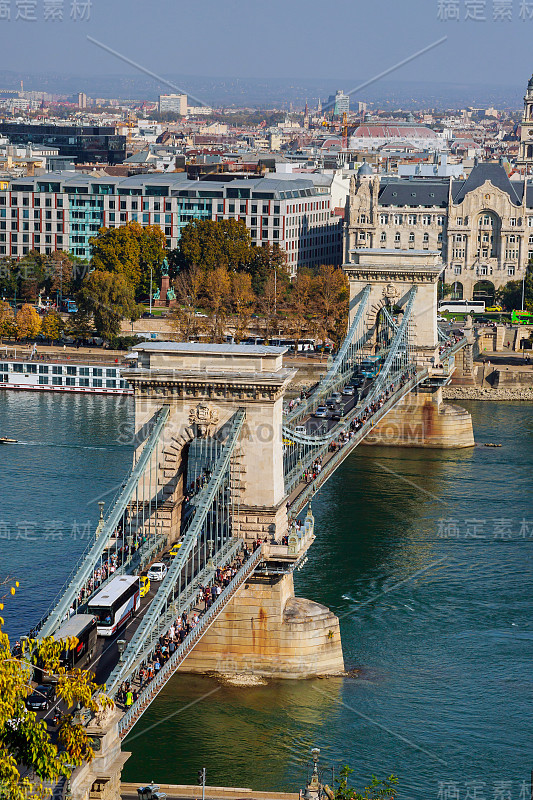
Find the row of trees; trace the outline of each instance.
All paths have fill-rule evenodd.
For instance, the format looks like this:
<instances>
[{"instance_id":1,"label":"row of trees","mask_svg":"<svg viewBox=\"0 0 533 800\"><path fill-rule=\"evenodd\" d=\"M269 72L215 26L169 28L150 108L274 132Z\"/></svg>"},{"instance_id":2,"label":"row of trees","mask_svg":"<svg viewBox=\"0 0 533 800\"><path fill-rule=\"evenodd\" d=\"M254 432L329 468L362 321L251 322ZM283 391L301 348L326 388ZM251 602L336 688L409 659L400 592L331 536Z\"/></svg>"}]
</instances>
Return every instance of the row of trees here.
<instances>
[{"instance_id":1,"label":"row of trees","mask_svg":"<svg viewBox=\"0 0 533 800\"><path fill-rule=\"evenodd\" d=\"M318 337L339 342L345 334L348 310L348 288L346 279L342 271L331 266L323 266L316 272L303 269L291 283L285 271L274 269L265 281L261 292L254 291L252 276L247 272L230 271L224 266L219 266L207 272L196 265L178 275L175 283L178 306L172 311L171 323L182 339L206 335L215 342L223 340L227 330L231 328L237 341L245 338L253 317L256 326L267 340L279 334L297 339ZM197 308L202 308L206 313L198 315Z\"/></svg>"},{"instance_id":2,"label":"row of trees","mask_svg":"<svg viewBox=\"0 0 533 800\"><path fill-rule=\"evenodd\" d=\"M0 302L0 338L20 339L33 339L41 334L52 342L60 338L65 326L61 317L56 311L50 311L42 319L32 306L25 303L16 314L11 306L6 302Z\"/></svg>"},{"instance_id":3,"label":"row of trees","mask_svg":"<svg viewBox=\"0 0 533 800\"><path fill-rule=\"evenodd\" d=\"M254 246L244 222L233 220L194 220L184 228L178 247L169 254L169 276L173 281L178 305L173 315L173 324L182 337L207 334L212 341L220 341L230 326L238 341L244 337L253 316L261 316L262 334L268 338L278 333L296 338L306 338L310 335L339 340L345 331L348 293L346 280L341 270L325 265L317 271L302 270L291 284L287 271L285 253L276 245ZM159 285L166 252L164 235L158 226L142 227L139 223L131 222L118 228L102 229L91 242L93 255L90 267L61 251L46 256L33 251L18 262L5 261L0 286L5 294L35 301L38 293L76 296L79 311L70 326L82 335L93 328L105 339L118 335L122 319L137 320L144 310L140 302ZM61 319L56 315L42 321L28 306L14 316L7 306L1 312L0 335L30 338L40 332L53 339Z\"/></svg>"}]
</instances>

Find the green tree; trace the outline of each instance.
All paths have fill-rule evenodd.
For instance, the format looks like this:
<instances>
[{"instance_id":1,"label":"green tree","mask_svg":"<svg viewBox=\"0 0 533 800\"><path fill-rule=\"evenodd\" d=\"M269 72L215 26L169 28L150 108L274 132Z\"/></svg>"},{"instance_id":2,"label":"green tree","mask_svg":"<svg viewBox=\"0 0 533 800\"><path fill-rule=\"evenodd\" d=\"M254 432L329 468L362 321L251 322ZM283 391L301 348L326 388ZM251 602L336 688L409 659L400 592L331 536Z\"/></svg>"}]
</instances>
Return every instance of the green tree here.
<instances>
[{"instance_id":1,"label":"green tree","mask_svg":"<svg viewBox=\"0 0 533 800\"><path fill-rule=\"evenodd\" d=\"M505 309L509 311L522 309L522 298L523 284L521 280L507 282L502 288L496 290L496 301ZM524 287L525 307L528 310L533 310L533 275L530 268L526 274Z\"/></svg>"},{"instance_id":2,"label":"green tree","mask_svg":"<svg viewBox=\"0 0 533 800\"><path fill-rule=\"evenodd\" d=\"M158 284L161 274L160 267L165 256L166 239L159 226L152 225L143 227L138 222L129 222L119 227L110 229L102 228L97 237L91 239L92 255L92 268L99 271L121 274L127 279L133 288L137 298L147 294L149 290L151 269L154 287Z\"/></svg>"},{"instance_id":3,"label":"green tree","mask_svg":"<svg viewBox=\"0 0 533 800\"><path fill-rule=\"evenodd\" d=\"M16 331L17 339L24 338L30 339L36 337L40 331L41 327L41 320L38 314L32 306L28 304L24 304L21 309L17 312L16 319Z\"/></svg>"},{"instance_id":4,"label":"green tree","mask_svg":"<svg viewBox=\"0 0 533 800\"><path fill-rule=\"evenodd\" d=\"M364 788L363 793L359 792L354 788L349 786L349 777L355 771L346 765L341 769L338 780L336 778L336 785L334 796L336 800L391 800L395 796L398 779L395 775L391 774L388 778L380 780L373 776L370 785Z\"/></svg>"},{"instance_id":5,"label":"green tree","mask_svg":"<svg viewBox=\"0 0 533 800\"><path fill-rule=\"evenodd\" d=\"M192 220L182 231L178 247L172 254L172 262L178 270L188 269L193 265L198 265L208 273L218 267L222 267L232 271L236 271L247 268L253 259L253 251L250 235L245 223L239 220L230 219L221 221L207 220Z\"/></svg>"},{"instance_id":6,"label":"green tree","mask_svg":"<svg viewBox=\"0 0 533 800\"><path fill-rule=\"evenodd\" d=\"M64 324L60 315L56 311L52 311L47 313L42 320L41 329L42 336L44 336L53 342L59 339L64 328Z\"/></svg>"},{"instance_id":7,"label":"green tree","mask_svg":"<svg viewBox=\"0 0 533 800\"><path fill-rule=\"evenodd\" d=\"M281 250L278 244L265 243L262 247L253 248L251 261L249 265L248 270L252 277L252 287L257 296L261 296L264 292L266 284L270 276L276 273L277 280L286 286L289 281L285 251Z\"/></svg>"},{"instance_id":8,"label":"green tree","mask_svg":"<svg viewBox=\"0 0 533 800\"><path fill-rule=\"evenodd\" d=\"M100 688L95 683L92 673L79 670L68 672L61 665L61 656L65 647L71 649L77 645L77 638L72 638L58 643L51 637L41 640L24 640L21 651L13 653L8 635L3 631L4 619L0 617L0 796L4 800L26 800L45 797L50 794L43 786L44 781L55 781L61 776L69 776L73 766L93 759L92 743L85 729L74 716L74 709L79 704L95 714L112 705L112 701L100 693ZM56 742L52 737L44 720L38 720L35 712L26 709L25 700L32 691L30 662L36 663L37 658L45 671L58 676L56 692L66 709L59 724ZM5 598L15 594L19 583L15 582L1 599L0 610L3 611ZM37 780L31 780L27 773L33 773ZM3 585L7 588L9 582L4 580Z\"/></svg>"},{"instance_id":9,"label":"green tree","mask_svg":"<svg viewBox=\"0 0 533 800\"><path fill-rule=\"evenodd\" d=\"M92 315L97 333L104 339L109 339L119 334L121 320L126 317L132 320L139 319L143 307L136 304L132 287L124 275L100 270L95 270L84 280L81 288L77 295L77 304L81 312Z\"/></svg>"}]
</instances>

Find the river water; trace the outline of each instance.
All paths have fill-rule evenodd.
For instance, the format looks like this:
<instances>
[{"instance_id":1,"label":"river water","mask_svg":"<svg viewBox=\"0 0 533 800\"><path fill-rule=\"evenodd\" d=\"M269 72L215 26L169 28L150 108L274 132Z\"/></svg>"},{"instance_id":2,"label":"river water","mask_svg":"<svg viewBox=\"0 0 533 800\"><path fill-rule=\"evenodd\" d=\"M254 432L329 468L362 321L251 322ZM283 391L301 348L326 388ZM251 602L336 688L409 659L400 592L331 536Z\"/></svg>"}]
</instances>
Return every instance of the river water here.
<instances>
[{"instance_id":1,"label":"river water","mask_svg":"<svg viewBox=\"0 0 533 800\"><path fill-rule=\"evenodd\" d=\"M209 784L293 791L304 785L311 746L319 746L324 767L351 765L359 788L374 774L399 776L399 797L420 800L528 800L533 705L532 646L532 578L533 518L531 487L533 460L533 416L530 404L470 403L477 443L500 442L504 447L446 451L362 447L341 467L313 504L317 537L305 569L295 574L296 593L327 605L340 616L346 667L358 669L358 677L300 682L277 681L253 688L222 687L215 679L179 674L170 682L124 743L133 754L122 775L126 780L195 783L198 768L206 765ZM40 616L68 575L87 543L83 530L97 522L97 499L112 497L131 462L131 450L116 441L116 430L132 411L129 399L0 393L0 435L13 436L25 444L0 448L0 573L17 576L22 586L6 611L10 633L17 636Z\"/></svg>"}]
</instances>

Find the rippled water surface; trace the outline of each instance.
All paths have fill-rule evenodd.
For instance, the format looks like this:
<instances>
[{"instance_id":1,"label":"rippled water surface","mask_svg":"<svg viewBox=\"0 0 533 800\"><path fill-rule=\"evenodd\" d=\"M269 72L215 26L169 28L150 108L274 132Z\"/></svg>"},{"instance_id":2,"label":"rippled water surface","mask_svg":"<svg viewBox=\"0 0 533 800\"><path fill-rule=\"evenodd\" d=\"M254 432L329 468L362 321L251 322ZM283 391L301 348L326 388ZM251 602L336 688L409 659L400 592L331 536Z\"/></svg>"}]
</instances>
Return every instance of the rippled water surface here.
<instances>
[{"instance_id":1,"label":"rippled water surface","mask_svg":"<svg viewBox=\"0 0 533 800\"><path fill-rule=\"evenodd\" d=\"M531 482L533 471L533 412L530 404L471 403L477 442L501 441L503 447L448 451L360 448L337 473L313 504L317 538L305 569L295 575L298 594L326 604L340 616L346 666L360 670L357 678L296 682L273 682L258 688L221 687L214 679L177 674L128 737L125 747L133 752L123 776L133 781L195 782L198 767L207 766L209 784L295 790L304 784L309 748L319 745L325 765L351 764L358 782L395 772L400 778L400 797L437 800L446 780L466 798L475 781L482 781L484 797L491 800L502 781L510 782L511 797L520 800L521 782L530 780L533 703L532 648L532 580L533 516ZM1 571L19 575L23 587L12 608L9 629L18 633L34 621L63 581L84 544L70 535L73 520L97 520L96 498L119 482L131 462L131 450L116 443L116 429L130 412L129 400L0 393L0 434L34 443L0 449L0 485L3 526L15 531L20 520L34 520L41 529L37 541L0 538ZM63 520L63 539L43 541L42 526L51 519Z\"/></svg>"}]
</instances>

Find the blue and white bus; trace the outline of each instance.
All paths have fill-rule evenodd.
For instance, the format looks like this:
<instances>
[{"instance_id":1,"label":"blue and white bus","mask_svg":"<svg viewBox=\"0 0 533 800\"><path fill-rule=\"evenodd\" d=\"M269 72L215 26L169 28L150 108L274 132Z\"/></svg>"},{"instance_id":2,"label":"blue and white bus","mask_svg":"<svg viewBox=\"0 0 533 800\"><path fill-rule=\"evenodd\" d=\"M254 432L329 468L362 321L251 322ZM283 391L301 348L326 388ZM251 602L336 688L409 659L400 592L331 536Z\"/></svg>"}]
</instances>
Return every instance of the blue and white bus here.
<instances>
[{"instance_id":1,"label":"blue and white bus","mask_svg":"<svg viewBox=\"0 0 533 800\"><path fill-rule=\"evenodd\" d=\"M97 635L109 637L114 635L128 620L132 618L140 606L140 586L138 577L125 575L113 578L108 585L95 595L88 604L88 613L94 615L97 620Z\"/></svg>"}]
</instances>

